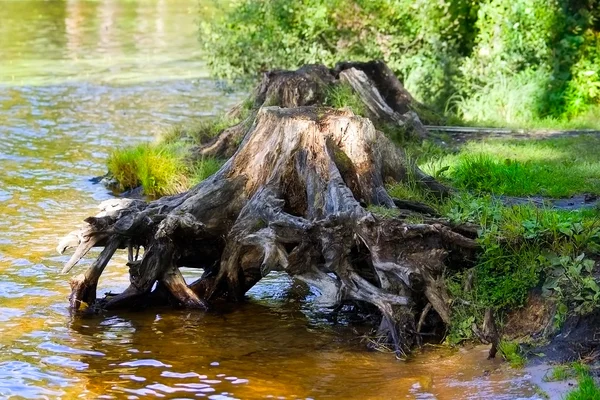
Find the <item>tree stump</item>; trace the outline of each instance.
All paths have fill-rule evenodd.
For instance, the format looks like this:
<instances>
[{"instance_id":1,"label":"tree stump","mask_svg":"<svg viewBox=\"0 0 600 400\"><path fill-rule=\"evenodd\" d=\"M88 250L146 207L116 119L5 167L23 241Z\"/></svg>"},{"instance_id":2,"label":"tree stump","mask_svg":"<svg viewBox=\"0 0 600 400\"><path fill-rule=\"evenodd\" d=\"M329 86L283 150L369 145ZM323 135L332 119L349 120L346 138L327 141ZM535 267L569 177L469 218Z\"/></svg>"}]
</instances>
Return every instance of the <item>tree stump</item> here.
<instances>
[{"instance_id":1,"label":"tree stump","mask_svg":"<svg viewBox=\"0 0 600 400\"><path fill-rule=\"evenodd\" d=\"M420 339L423 330L443 330L450 322L450 299L442 278L447 267L461 268L472 259L477 246L474 240L449 223L426 214L432 210L427 206L391 198L384 187L388 181L404 182L411 174L425 188L440 196L448 194L449 190L408 162L404 152L374 127L373 120L410 125L418 138L428 134L410 110L411 97L382 62L359 64L345 63L332 70L320 65L306 66L296 71L275 71L267 73L252 95L253 107L249 117L197 150L200 155L229 155L229 159L218 172L186 193L150 201L115 199L104 202L98 215L86 219L84 227L69 234L58 246L59 253L73 246L76 251L62 272L67 272L94 246L105 247L96 261L84 274L72 279L71 307L78 311L83 303L94 309L110 309L168 302L178 306L206 309L218 298L241 302L248 290L271 271L283 271L315 288L320 294L318 302L333 308L345 304L370 305L380 313L378 338L393 345L398 355L406 354ZM128 248L130 285L123 293L96 301L96 286L103 269L118 248ZM340 110L322 107L326 89L341 82L349 82L366 105L371 118L360 117L345 109ZM402 215L392 218L378 216L367 210L368 205L397 208L397 204L425 216L423 223L408 223ZM198 281L187 284L179 271L181 267L201 268L205 271ZM382 84L389 91L382 95Z\"/></svg>"}]
</instances>

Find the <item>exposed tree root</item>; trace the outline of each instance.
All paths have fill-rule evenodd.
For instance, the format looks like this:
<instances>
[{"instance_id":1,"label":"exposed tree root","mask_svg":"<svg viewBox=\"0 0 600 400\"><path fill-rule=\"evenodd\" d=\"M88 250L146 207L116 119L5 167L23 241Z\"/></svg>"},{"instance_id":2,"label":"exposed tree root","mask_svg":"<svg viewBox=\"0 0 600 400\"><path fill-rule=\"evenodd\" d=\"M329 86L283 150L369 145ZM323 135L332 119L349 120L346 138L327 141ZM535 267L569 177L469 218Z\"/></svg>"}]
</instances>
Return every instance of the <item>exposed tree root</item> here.
<instances>
[{"instance_id":1,"label":"exposed tree root","mask_svg":"<svg viewBox=\"0 0 600 400\"><path fill-rule=\"evenodd\" d=\"M377 336L393 345L398 355L406 354L420 339L422 332L443 330L450 322L449 298L443 279L445 268L463 268L473 260L477 246L464 228L457 228L434 216L435 211L425 205L391 198L386 191L385 182L406 181L410 174L434 194L445 196L449 190L407 161L403 151L376 129L370 119L356 116L349 110L335 110L321 106L326 88L344 79L353 86L375 118L410 125L419 138L427 133L407 107L411 97L383 63L341 64L334 71L321 66L306 66L297 71L279 71L268 73L253 95L254 107L249 118L199 149L199 153L231 157L217 173L186 193L149 202L125 199L103 202L99 215L87 218L83 228L68 235L58 247L59 252L76 246L75 253L62 272L68 272L94 245L105 248L88 271L72 280L71 307L76 310L83 304L106 309L165 303L204 309L218 297L240 302L248 290L270 271L282 270L318 289L320 304L335 307L346 303L371 304L379 310L381 318ZM128 248L130 285L123 293L96 301L96 286L103 269L118 248ZM410 224L402 217L382 218L367 211L369 205L406 208L426 216L422 224ZM188 286L179 271L179 267L204 268L204 276Z\"/></svg>"}]
</instances>

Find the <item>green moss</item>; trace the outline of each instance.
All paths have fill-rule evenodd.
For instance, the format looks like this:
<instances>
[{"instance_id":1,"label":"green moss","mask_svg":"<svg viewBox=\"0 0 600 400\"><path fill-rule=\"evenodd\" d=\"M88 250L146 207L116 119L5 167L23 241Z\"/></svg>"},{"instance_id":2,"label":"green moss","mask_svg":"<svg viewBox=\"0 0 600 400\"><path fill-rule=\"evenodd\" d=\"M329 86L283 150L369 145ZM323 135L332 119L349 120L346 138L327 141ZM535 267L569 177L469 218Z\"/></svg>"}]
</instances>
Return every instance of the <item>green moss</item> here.
<instances>
[{"instance_id":1,"label":"green moss","mask_svg":"<svg viewBox=\"0 0 600 400\"><path fill-rule=\"evenodd\" d=\"M333 152L334 162L342 175L343 176L353 171L354 169L354 165L352 161L345 152L340 149L336 147Z\"/></svg>"}]
</instances>

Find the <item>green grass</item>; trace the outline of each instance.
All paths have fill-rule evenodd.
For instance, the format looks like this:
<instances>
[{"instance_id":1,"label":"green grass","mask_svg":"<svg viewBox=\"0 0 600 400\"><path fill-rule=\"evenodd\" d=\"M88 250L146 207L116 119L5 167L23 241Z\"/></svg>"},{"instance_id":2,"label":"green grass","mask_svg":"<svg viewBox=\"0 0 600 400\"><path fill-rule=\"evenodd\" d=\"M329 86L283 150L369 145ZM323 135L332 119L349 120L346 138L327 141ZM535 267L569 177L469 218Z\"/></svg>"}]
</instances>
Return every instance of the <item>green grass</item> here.
<instances>
[{"instance_id":1,"label":"green grass","mask_svg":"<svg viewBox=\"0 0 600 400\"><path fill-rule=\"evenodd\" d=\"M110 174L116 179L120 186L124 190L142 186L146 194L150 196L159 196L177 193L185 189L188 185L186 176L184 172L185 166L183 160L188 150L184 146L176 144L141 144L134 147L114 150L110 155L107 164Z\"/></svg>"},{"instance_id":2,"label":"green grass","mask_svg":"<svg viewBox=\"0 0 600 400\"><path fill-rule=\"evenodd\" d=\"M441 178L459 189L465 189L479 193L492 193L497 195L567 197L577 194L586 193L600 194L600 137L586 135L577 137L561 137L548 139L530 140L508 139L493 139L469 142L456 153L436 157L421 161L421 166L427 173Z\"/></svg>"},{"instance_id":3,"label":"green grass","mask_svg":"<svg viewBox=\"0 0 600 400\"><path fill-rule=\"evenodd\" d=\"M544 376L543 380L547 382L555 382L564 381L572 378L576 376L575 371L571 365L559 365L554 367L551 371Z\"/></svg>"},{"instance_id":4,"label":"green grass","mask_svg":"<svg viewBox=\"0 0 600 400\"><path fill-rule=\"evenodd\" d=\"M526 362L526 358L523 356L518 343L503 340L498 344L498 349L503 358L509 363L512 368L522 368Z\"/></svg>"},{"instance_id":5,"label":"green grass","mask_svg":"<svg viewBox=\"0 0 600 400\"><path fill-rule=\"evenodd\" d=\"M589 367L579 363L575 363L573 367L577 375L578 387L566 395L565 400L595 400L600 399L600 388L590 373Z\"/></svg>"},{"instance_id":6,"label":"green grass","mask_svg":"<svg viewBox=\"0 0 600 400\"><path fill-rule=\"evenodd\" d=\"M112 152L107 161L107 165L109 172L118 183L120 190L127 190L142 186L145 194L151 197L157 197L179 193L186 190L210 176L220 168L222 161L214 158L204 158L191 165L188 159L190 152L190 147L180 143L160 143L142 144L127 148L117 149Z\"/></svg>"},{"instance_id":7,"label":"green grass","mask_svg":"<svg viewBox=\"0 0 600 400\"><path fill-rule=\"evenodd\" d=\"M190 171L191 175L190 177L192 185L194 185L199 183L211 176L219 170L223 164L223 161L219 159L211 157L204 157L197 162L192 166Z\"/></svg>"},{"instance_id":8,"label":"green grass","mask_svg":"<svg viewBox=\"0 0 600 400\"><path fill-rule=\"evenodd\" d=\"M154 143L146 143L114 150L109 156L107 163L109 173L117 182L120 190L128 190L142 186L146 196L155 197L180 193L188 189L212 175L222 166L224 161L213 157L205 157L195 161L192 155L195 146L205 143L216 136L225 129L237 123L248 115L251 106L247 101L240 105L239 115L235 118L231 118L224 116L202 120L194 124L176 126L163 132Z\"/></svg>"},{"instance_id":9,"label":"green grass","mask_svg":"<svg viewBox=\"0 0 600 400\"><path fill-rule=\"evenodd\" d=\"M448 272L446 283L454 303L452 309L452 321L447 339L449 344L456 344L473 338L471 327L473 323L481 323L485 310L491 307L501 315L524 304L530 291L535 288L542 288L545 296L553 299L559 305L554 324L559 329L567 313L586 314L600 307L600 290L594 279L592 254L600 254L600 222L597 209L586 209L571 211L539 207L532 204L505 206L491 195L462 193L456 194L445 200L437 200L409 178L408 182L389 186L388 193L393 197L427 203L455 224L472 223L480 226L477 239L482 249L475 265L472 269L458 273ZM468 292L464 291L465 281L470 273L474 276L474 288Z\"/></svg>"},{"instance_id":10,"label":"green grass","mask_svg":"<svg viewBox=\"0 0 600 400\"><path fill-rule=\"evenodd\" d=\"M178 125L164 131L158 138L158 142L169 144L184 143L194 145L199 145L207 142L215 137L225 129L238 123L240 119L238 118L234 119L223 116L212 118L206 118L192 124Z\"/></svg>"},{"instance_id":11,"label":"green grass","mask_svg":"<svg viewBox=\"0 0 600 400\"><path fill-rule=\"evenodd\" d=\"M349 84L343 83L332 85L327 88L325 98L324 105L338 109L343 108L350 108L354 114L365 117L368 115L366 106Z\"/></svg>"}]
</instances>

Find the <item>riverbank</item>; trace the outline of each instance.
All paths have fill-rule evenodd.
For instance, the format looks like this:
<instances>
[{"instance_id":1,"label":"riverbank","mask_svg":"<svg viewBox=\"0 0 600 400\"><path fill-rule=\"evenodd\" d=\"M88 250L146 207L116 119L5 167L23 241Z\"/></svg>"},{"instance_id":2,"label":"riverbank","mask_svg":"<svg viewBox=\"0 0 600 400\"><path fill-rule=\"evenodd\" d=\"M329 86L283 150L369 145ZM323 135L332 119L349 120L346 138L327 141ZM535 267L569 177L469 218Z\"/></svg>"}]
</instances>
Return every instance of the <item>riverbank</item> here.
<instances>
[{"instance_id":1,"label":"riverbank","mask_svg":"<svg viewBox=\"0 0 600 400\"><path fill-rule=\"evenodd\" d=\"M598 273L597 255L600 244L597 197L600 193L600 162L596 156L600 151L600 138L592 134L551 137L535 135L529 140L511 137L468 140L455 141L448 135L422 142L409 139L405 130L381 124L380 129L405 149L421 168L437 179L458 189L456 193L442 201L419 188L416 181L389 185L388 190L393 197L424 203L436 214L456 224L471 224L479 227L476 236L482 250L474 266L466 271L445 276L446 284L452 296L452 323L444 341L454 345L477 339L473 326L482 326L485 310L492 309L507 339L533 348L546 343L568 326L597 312L600 293L595 278ZM177 161L188 167L175 170L194 171L194 163L205 163L206 159L193 156L194 149L207 144L218 134L239 121L229 114L194 128L178 128L158 139L156 143L146 148L146 153L166 156L164 162L153 162L154 165L169 165L174 153L160 150L174 146L183 146L187 152L175 153ZM343 88L330 95L328 104L340 108L349 108L359 115L367 113L351 90ZM130 189L144 181L157 182L161 180L138 176L128 180L118 180L122 189ZM589 332L580 338L589 344L586 352L593 355L597 345ZM397 211L374 206L370 211L385 217L393 217ZM245 101L233 114L246 116L252 105ZM584 198L579 205L572 206L573 201L555 199L548 196ZM131 150L117 150L110 159L118 159ZM554 354L554 361L567 354L567 348L560 354ZM179 181L175 178L165 178L167 182ZM520 344L515 351L525 353Z\"/></svg>"}]
</instances>

